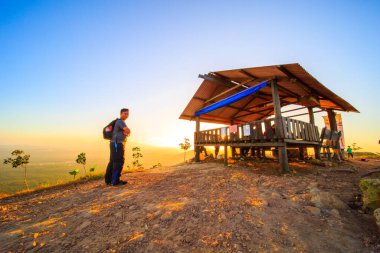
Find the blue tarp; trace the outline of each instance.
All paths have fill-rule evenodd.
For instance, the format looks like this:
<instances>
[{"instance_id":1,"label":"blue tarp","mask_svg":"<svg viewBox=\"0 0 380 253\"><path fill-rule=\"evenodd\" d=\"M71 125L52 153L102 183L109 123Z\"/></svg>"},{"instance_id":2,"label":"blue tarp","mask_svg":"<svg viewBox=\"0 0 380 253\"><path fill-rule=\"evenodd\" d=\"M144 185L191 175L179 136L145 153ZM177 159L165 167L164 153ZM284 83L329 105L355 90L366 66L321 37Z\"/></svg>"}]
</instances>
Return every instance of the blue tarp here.
<instances>
[{"instance_id":1,"label":"blue tarp","mask_svg":"<svg viewBox=\"0 0 380 253\"><path fill-rule=\"evenodd\" d=\"M195 116L199 116L215 110L225 106L229 105L242 99L248 96L262 88L266 87L268 84L267 80L255 86L253 86L249 88L217 102L213 104L203 108L195 113Z\"/></svg>"}]
</instances>

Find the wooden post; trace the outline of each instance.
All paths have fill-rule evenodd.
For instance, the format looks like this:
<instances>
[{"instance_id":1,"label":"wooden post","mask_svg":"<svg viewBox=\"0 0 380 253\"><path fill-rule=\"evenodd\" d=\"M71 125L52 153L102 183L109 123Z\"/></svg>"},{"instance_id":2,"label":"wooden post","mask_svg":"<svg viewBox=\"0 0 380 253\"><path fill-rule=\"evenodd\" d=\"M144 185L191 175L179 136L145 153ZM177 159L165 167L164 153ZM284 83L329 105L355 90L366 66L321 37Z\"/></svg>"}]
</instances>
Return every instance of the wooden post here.
<instances>
[{"instance_id":1,"label":"wooden post","mask_svg":"<svg viewBox=\"0 0 380 253\"><path fill-rule=\"evenodd\" d=\"M309 118L309 122L314 125L315 125L315 121L314 116L313 109L312 107L308 107Z\"/></svg>"},{"instance_id":2,"label":"wooden post","mask_svg":"<svg viewBox=\"0 0 380 253\"><path fill-rule=\"evenodd\" d=\"M275 121L275 125L276 135L280 138L284 138L284 131L282 122L281 109L281 104L279 95L278 91L277 82L276 80L273 80L271 84L272 92L272 96L274 105Z\"/></svg>"},{"instance_id":3,"label":"wooden post","mask_svg":"<svg viewBox=\"0 0 380 253\"><path fill-rule=\"evenodd\" d=\"M304 147L299 147L299 158L300 160L304 160L305 159L304 154Z\"/></svg>"},{"instance_id":4,"label":"wooden post","mask_svg":"<svg viewBox=\"0 0 380 253\"><path fill-rule=\"evenodd\" d=\"M200 124L200 119L198 115L196 118L196 133L195 135L196 139L194 140L195 156L195 162L200 162L200 150L198 145L197 144L197 138L199 138Z\"/></svg>"},{"instance_id":5,"label":"wooden post","mask_svg":"<svg viewBox=\"0 0 380 253\"><path fill-rule=\"evenodd\" d=\"M227 144L225 144L224 147L224 166L228 166L228 152L227 147L228 149Z\"/></svg>"},{"instance_id":6,"label":"wooden post","mask_svg":"<svg viewBox=\"0 0 380 253\"><path fill-rule=\"evenodd\" d=\"M333 131L337 131L337 125L334 111L331 109L327 109L328 119L329 119L330 129Z\"/></svg>"},{"instance_id":7,"label":"wooden post","mask_svg":"<svg viewBox=\"0 0 380 253\"><path fill-rule=\"evenodd\" d=\"M313 109L312 107L308 107L309 118L309 122L313 125L315 125L315 120L314 116ZM321 158L320 155L320 151L321 147L319 146L315 146L314 149L315 159L319 159Z\"/></svg>"},{"instance_id":8,"label":"wooden post","mask_svg":"<svg viewBox=\"0 0 380 253\"><path fill-rule=\"evenodd\" d=\"M231 153L232 159L235 159L236 154L236 150L235 147L231 147ZM230 120L230 124L231 126L234 125L235 121L234 123L234 119L231 118ZM228 160L226 157L225 163L226 167L228 164ZM230 131L230 136L231 140L232 138L231 136L236 134L237 133L232 134ZM227 158L228 153L227 151L226 156ZM228 148L226 143L226 149Z\"/></svg>"},{"instance_id":9,"label":"wooden post","mask_svg":"<svg viewBox=\"0 0 380 253\"><path fill-rule=\"evenodd\" d=\"M274 102L275 123L276 134L280 139L284 137L284 127L282 123L281 108L281 103L278 91L277 81L273 80L271 83L272 92L273 104ZM289 171L287 152L286 143L285 145L278 148L279 152L279 160L281 168L283 173L288 173Z\"/></svg>"},{"instance_id":10,"label":"wooden post","mask_svg":"<svg viewBox=\"0 0 380 253\"><path fill-rule=\"evenodd\" d=\"M255 155L255 148L253 147L251 147L251 157L254 157Z\"/></svg>"},{"instance_id":11,"label":"wooden post","mask_svg":"<svg viewBox=\"0 0 380 253\"><path fill-rule=\"evenodd\" d=\"M329 119L330 129L333 131L338 131L337 128L337 124L335 116L335 112L331 109L327 109L328 119ZM334 143L335 141L333 143L333 150L335 151L333 157L336 159L340 160L344 160L343 154L342 153L340 149L340 147L339 148L335 148L337 145L338 147L340 143ZM338 157L336 153L338 153L339 156ZM339 138L338 141L339 142Z\"/></svg>"}]
</instances>

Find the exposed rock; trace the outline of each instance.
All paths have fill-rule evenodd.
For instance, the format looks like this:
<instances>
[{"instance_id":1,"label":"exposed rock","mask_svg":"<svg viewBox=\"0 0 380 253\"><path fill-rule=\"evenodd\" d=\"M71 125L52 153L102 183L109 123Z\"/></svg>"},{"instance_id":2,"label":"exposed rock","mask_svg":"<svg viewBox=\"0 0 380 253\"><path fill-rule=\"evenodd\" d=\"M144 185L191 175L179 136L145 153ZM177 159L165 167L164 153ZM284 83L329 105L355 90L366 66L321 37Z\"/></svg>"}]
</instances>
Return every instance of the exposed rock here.
<instances>
[{"instance_id":1,"label":"exposed rock","mask_svg":"<svg viewBox=\"0 0 380 253\"><path fill-rule=\"evenodd\" d=\"M60 217L62 215L59 213L53 213L55 214L51 214L49 217L49 219L52 219Z\"/></svg>"},{"instance_id":2,"label":"exposed rock","mask_svg":"<svg viewBox=\"0 0 380 253\"><path fill-rule=\"evenodd\" d=\"M120 211L115 213L115 218L120 219L123 217L123 213Z\"/></svg>"},{"instance_id":3,"label":"exposed rock","mask_svg":"<svg viewBox=\"0 0 380 253\"><path fill-rule=\"evenodd\" d=\"M172 212L168 211L166 212L161 216L161 220L168 220L172 218Z\"/></svg>"},{"instance_id":4,"label":"exposed rock","mask_svg":"<svg viewBox=\"0 0 380 253\"><path fill-rule=\"evenodd\" d=\"M338 210L337 209L333 209L328 213L332 214L330 215L336 218L340 218L340 214Z\"/></svg>"},{"instance_id":5,"label":"exposed rock","mask_svg":"<svg viewBox=\"0 0 380 253\"><path fill-rule=\"evenodd\" d=\"M321 211L319 208L312 206L305 206L305 210L309 211L311 213L316 216L320 215Z\"/></svg>"},{"instance_id":6,"label":"exposed rock","mask_svg":"<svg viewBox=\"0 0 380 253\"><path fill-rule=\"evenodd\" d=\"M337 164L331 161L323 161L316 159L309 159L311 160L307 160L307 162L315 165L326 167L335 167L336 165Z\"/></svg>"},{"instance_id":7,"label":"exposed rock","mask_svg":"<svg viewBox=\"0 0 380 253\"><path fill-rule=\"evenodd\" d=\"M375 220L376 218L376 223L378 227L379 233L380 231L380 208L379 208L375 210L373 216L374 214Z\"/></svg>"},{"instance_id":8,"label":"exposed rock","mask_svg":"<svg viewBox=\"0 0 380 253\"><path fill-rule=\"evenodd\" d=\"M90 221L84 221L80 226L75 229L75 232L79 232L87 227L93 223Z\"/></svg>"},{"instance_id":9,"label":"exposed rock","mask_svg":"<svg viewBox=\"0 0 380 253\"><path fill-rule=\"evenodd\" d=\"M351 168L344 168L330 169L330 172L337 172L352 173L357 173L358 171L358 169L354 167L349 167Z\"/></svg>"},{"instance_id":10,"label":"exposed rock","mask_svg":"<svg viewBox=\"0 0 380 253\"><path fill-rule=\"evenodd\" d=\"M324 192L322 191L320 192L315 192L313 193L310 201L317 207L321 208L334 209L347 209L347 205L344 202L334 195L328 192Z\"/></svg>"},{"instance_id":11,"label":"exposed rock","mask_svg":"<svg viewBox=\"0 0 380 253\"><path fill-rule=\"evenodd\" d=\"M325 166L324 162L320 160L316 159L311 159L306 162L308 162L315 165L321 166Z\"/></svg>"},{"instance_id":12,"label":"exposed rock","mask_svg":"<svg viewBox=\"0 0 380 253\"><path fill-rule=\"evenodd\" d=\"M316 187L313 187L309 189L309 192L312 193L316 193L320 192L320 189Z\"/></svg>"},{"instance_id":13,"label":"exposed rock","mask_svg":"<svg viewBox=\"0 0 380 253\"><path fill-rule=\"evenodd\" d=\"M274 191L272 192L271 193L271 197L276 198L281 198L281 196L278 192Z\"/></svg>"},{"instance_id":14,"label":"exposed rock","mask_svg":"<svg viewBox=\"0 0 380 253\"><path fill-rule=\"evenodd\" d=\"M316 182L310 182L307 188L310 190L314 188L318 187L318 183Z\"/></svg>"},{"instance_id":15,"label":"exposed rock","mask_svg":"<svg viewBox=\"0 0 380 253\"><path fill-rule=\"evenodd\" d=\"M192 241L192 237L188 235L186 237L185 235L184 242L189 243Z\"/></svg>"},{"instance_id":16,"label":"exposed rock","mask_svg":"<svg viewBox=\"0 0 380 253\"><path fill-rule=\"evenodd\" d=\"M380 179L371 178L367 179L361 179L359 185L363 193L363 202L364 206L372 210L373 211L376 209L380 208Z\"/></svg>"}]
</instances>

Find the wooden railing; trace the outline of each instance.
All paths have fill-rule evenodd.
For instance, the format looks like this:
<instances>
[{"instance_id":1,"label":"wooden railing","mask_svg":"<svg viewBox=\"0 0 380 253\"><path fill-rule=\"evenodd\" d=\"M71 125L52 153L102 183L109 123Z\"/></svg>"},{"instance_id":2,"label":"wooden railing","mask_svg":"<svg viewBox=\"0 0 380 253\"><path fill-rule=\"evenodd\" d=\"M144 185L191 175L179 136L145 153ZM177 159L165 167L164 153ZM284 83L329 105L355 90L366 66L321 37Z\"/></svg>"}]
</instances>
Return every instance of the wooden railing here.
<instances>
[{"instance_id":1,"label":"wooden railing","mask_svg":"<svg viewBox=\"0 0 380 253\"><path fill-rule=\"evenodd\" d=\"M320 136L319 132L318 127L310 123L305 122L298 120L293 119L284 117L282 117L283 121L284 131L284 139L301 140L315 142L319 142L320 140Z\"/></svg>"},{"instance_id":2,"label":"wooden railing","mask_svg":"<svg viewBox=\"0 0 380 253\"><path fill-rule=\"evenodd\" d=\"M226 127L201 131L199 133L195 133L195 144L212 144L235 143L264 142L275 142L279 140L294 140L314 142L319 142L320 138L319 134L318 127L312 124L290 118L282 117L283 134L276 132L275 122L274 118L258 121L254 121L249 123Z\"/></svg>"}]
</instances>

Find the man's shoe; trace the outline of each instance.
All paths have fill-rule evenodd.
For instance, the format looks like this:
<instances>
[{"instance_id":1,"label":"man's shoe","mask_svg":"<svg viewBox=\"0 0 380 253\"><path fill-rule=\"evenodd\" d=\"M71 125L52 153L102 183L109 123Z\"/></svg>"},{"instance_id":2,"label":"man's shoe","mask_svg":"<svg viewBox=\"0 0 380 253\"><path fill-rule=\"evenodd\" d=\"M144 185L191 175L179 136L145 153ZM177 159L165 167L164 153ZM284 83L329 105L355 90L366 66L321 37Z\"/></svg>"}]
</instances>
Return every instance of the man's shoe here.
<instances>
[{"instance_id":1,"label":"man's shoe","mask_svg":"<svg viewBox=\"0 0 380 253\"><path fill-rule=\"evenodd\" d=\"M113 186L123 185L127 184L127 181L120 180L119 183L115 184L110 184Z\"/></svg>"},{"instance_id":2,"label":"man's shoe","mask_svg":"<svg viewBox=\"0 0 380 253\"><path fill-rule=\"evenodd\" d=\"M124 185L128 183L127 181L120 180L119 184Z\"/></svg>"}]
</instances>

